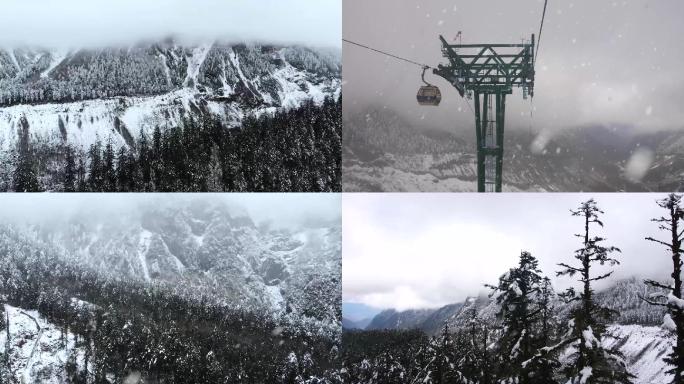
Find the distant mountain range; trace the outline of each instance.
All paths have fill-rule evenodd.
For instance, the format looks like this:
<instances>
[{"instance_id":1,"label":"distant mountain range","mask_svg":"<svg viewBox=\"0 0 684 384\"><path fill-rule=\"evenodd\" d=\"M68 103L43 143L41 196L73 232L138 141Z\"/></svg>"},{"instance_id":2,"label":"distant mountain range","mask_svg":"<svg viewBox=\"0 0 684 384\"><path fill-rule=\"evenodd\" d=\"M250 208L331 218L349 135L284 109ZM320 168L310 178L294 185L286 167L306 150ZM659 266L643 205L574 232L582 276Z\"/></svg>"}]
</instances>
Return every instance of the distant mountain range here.
<instances>
[{"instance_id":1,"label":"distant mountain range","mask_svg":"<svg viewBox=\"0 0 684 384\"><path fill-rule=\"evenodd\" d=\"M350 322L345 328L374 330L389 329L403 330L408 329L419 329L429 334L433 335L440 332L445 323L453 329L463 325L469 309L476 308L481 317L493 320L498 310L497 304L491 299L485 296L467 298L464 302L451 304L435 309L426 309L397 311L393 309L387 309L373 317L366 327L362 327L357 323ZM654 290L648 287L640 280L636 278L632 278L617 281L610 287L596 293L597 301L606 307L613 309L619 309L621 315L613 321L618 324L629 325L657 326L661 324L664 314L662 308L648 305L639 297L647 295ZM570 310L568 306L558 305L561 316L567 316Z\"/></svg>"},{"instance_id":2,"label":"distant mountain range","mask_svg":"<svg viewBox=\"0 0 684 384\"><path fill-rule=\"evenodd\" d=\"M619 191L674 191L684 189L684 131L644 133L634 131L628 127L610 127L598 125L565 129L554 134L546 133L535 134L524 130L509 129L505 135L503 190L514 191L561 191L565 192L594 191L604 192ZM474 132L470 129L457 134L414 127L390 109L369 107L366 112L344 116L343 173L343 191L475 191L477 174ZM636 162L636 169L643 168L643 172L633 173L630 161Z\"/></svg>"}]
</instances>

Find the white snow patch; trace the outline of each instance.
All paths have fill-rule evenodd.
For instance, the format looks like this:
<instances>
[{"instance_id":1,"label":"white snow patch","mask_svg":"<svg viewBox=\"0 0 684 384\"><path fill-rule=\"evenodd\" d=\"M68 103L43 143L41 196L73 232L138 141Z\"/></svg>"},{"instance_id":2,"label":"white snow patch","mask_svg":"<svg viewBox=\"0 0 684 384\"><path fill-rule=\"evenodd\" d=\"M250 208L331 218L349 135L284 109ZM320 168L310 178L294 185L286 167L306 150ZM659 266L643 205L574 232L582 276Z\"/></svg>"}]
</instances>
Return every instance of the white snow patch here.
<instances>
[{"instance_id":1,"label":"white snow patch","mask_svg":"<svg viewBox=\"0 0 684 384\"><path fill-rule=\"evenodd\" d=\"M198 246L199 247L203 246L205 237L205 235L196 235L192 234L192 238L193 238L195 242Z\"/></svg>"},{"instance_id":2,"label":"white snow patch","mask_svg":"<svg viewBox=\"0 0 684 384\"><path fill-rule=\"evenodd\" d=\"M170 251L166 243L167 242L162 241L163 246L166 253L171 256L171 257L174 262L177 269L179 273L183 273L184 272L186 268L182 262Z\"/></svg>"},{"instance_id":3,"label":"white snow patch","mask_svg":"<svg viewBox=\"0 0 684 384\"><path fill-rule=\"evenodd\" d=\"M284 299L281 293L279 286L266 286L266 292L269 298L273 308L278 312L283 310Z\"/></svg>"},{"instance_id":4,"label":"white snow patch","mask_svg":"<svg viewBox=\"0 0 684 384\"><path fill-rule=\"evenodd\" d=\"M670 292L667 297L669 305L674 306L680 309L684 310L684 299L677 298L677 297L672 294L672 292Z\"/></svg>"},{"instance_id":5,"label":"white snow patch","mask_svg":"<svg viewBox=\"0 0 684 384\"><path fill-rule=\"evenodd\" d=\"M662 327L667 330L672 331L676 331L676 324L668 312L664 315Z\"/></svg>"},{"instance_id":6,"label":"white snow patch","mask_svg":"<svg viewBox=\"0 0 684 384\"><path fill-rule=\"evenodd\" d=\"M184 81L184 86L187 87L191 79L194 83L195 87L197 86L197 78L201 65L205 61L207 54L211 48L213 44L204 44L192 50L192 56L188 62L187 73L186 77Z\"/></svg>"},{"instance_id":7,"label":"white snow patch","mask_svg":"<svg viewBox=\"0 0 684 384\"><path fill-rule=\"evenodd\" d=\"M591 377L593 372L591 367L584 367L580 372L580 379L579 384L585 384L590 377Z\"/></svg>"},{"instance_id":8,"label":"white snow patch","mask_svg":"<svg viewBox=\"0 0 684 384\"><path fill-rule=\"evenodd\" d=\"M172 84L170 70L167 63L167 59L165 55L161 53L159 53L159 55L162 60L163 65L166 77L167 83L167 85L171 85Z\"/></svg>"},{"instance_id":9,"label":"white snow patch","mask_svg":"<svg viewBox=\"0 0 684 384\"><path fill-rule=\"evenodd\" d=\"M583 336L585 340L585 344L586 348L592 349L593 348L599 344L599 343L595 336L591 327L588 327L588 328L582 331Z\"/></svg>"},{"instance_id":10,"label":"white snow patch","mask_svg":"<svg viewBox=\"0 0 684 384\"><path fill-rule=\"evenodd\" d=\"M49 73L53 70L67 57L68 53L67 51L54 51L50 53L52 59L50 64L49 67L40 74L41 78L45 78L49 76Z\"/></svg>"},{"instance_id":11,"label":"white snow patch","mask_svg":"<svg viewBox=\"0 0 684 384\"><path fill-rule=\"evenodd\" d=\"M138 247L138 258L143 270L143 274L146 280L149 281L151 280L147 264L146 257L151 241L153 235L150 231L142 229L140 236Z\"/></svg>"}]
</instances>

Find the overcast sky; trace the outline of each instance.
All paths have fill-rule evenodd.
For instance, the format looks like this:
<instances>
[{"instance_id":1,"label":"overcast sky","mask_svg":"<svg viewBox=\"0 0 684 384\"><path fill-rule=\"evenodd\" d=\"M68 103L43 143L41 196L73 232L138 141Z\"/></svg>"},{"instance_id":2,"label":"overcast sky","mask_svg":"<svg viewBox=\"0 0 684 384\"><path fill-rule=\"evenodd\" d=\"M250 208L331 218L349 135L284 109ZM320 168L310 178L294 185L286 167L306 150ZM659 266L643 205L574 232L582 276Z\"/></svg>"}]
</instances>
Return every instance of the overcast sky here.
<instances>
[{"instance_id":1,"label":"overcast sky","mask_svg":"<svg viewBox=\"0 0 684 384\"><path fill-rule=\"evenodd\" d=\"M3 0L0 9L0 46L13 46L26 44L43 46L74 47L132 43L142 39L159 39L173 34L186 39L221 39L242 41L256 40L269 42L300 43L317 46L339 47L341 30L341 0L132 0Z\"/></svg>"},{"instance_id":2,"label":"overcast sky","mask_svg":"<svg viewBox=\"0 0 684 384\"><path fill-rule=\"evenodd\" d=\"M243 207L256 222L268 221L277 227L285 227L297 225L308 219L340 220L341 198L339 194L270 193L188 194L180 193L160 194L95 193L75 193L73 194L1 194L0 199L0 221L18 221L31 223L47 219L68 217L76 213L90 212L94 214L119 215L125 212L138 211L140 206L149 204L160 205L173 205L195 199L204 199L214 201L223 201L231 205Z\"/></svg>"},{"instance_id":3,"label":"overcast sky","mask_svg":"<svg viewBox=\"0 0 684 384\"><path fill-rule=\"evenodd\" d=\"M609 240L604 244L618 246L623 252L617 257L623 264L615 268L614 278L637 276L656 278L664 276L671 267L671 259L663 248L645 240L646 235L667 240L667 234L660 232L650 219L666 213L654 202L666 196L661 194L452 194L397 194L344 194L343 199L343 298L345 302L360 303L382 309L432 308L461 301L470 296L485 292L484 283L496 284L499 276L517 264L520 252L525 249L539 259L542 271L552 279L557 289L565 289L575 282L570 278L555 278L558 262L574 263L573 253L582 243L573 235L582 231L583 221L568 212L593 196L606 214L603 218L605 229L593 233L604 235Z\"/></svg>"},{"instance_id":4,"label":"overcast sky","mask_svg":"<svg viewBox=\"0 0 684 384\"><path fill-rule=\"evenodd\" d=\"M684 128L684 73L681 68L684 57L684 26L684 0L551 1L548 7L537 67L533 128L555 130L571 126L600 125L624 125L646 130ZM537 34L544 0L486 0L476 1L432 0L427 2L418 0L344 0L343 38L361 43L433 66L447 61L441 57L439 34L451 42L460 30L463 43L519 43L533 33ZM474 118L464 101L446 81L430 74L427 80L441 88L443 99L440 107L419 107L414 97L421 83L419 67L377 54L345 43L343 47L345 112L361 112L372 104L398 111L418 127L427 126L451 130L473 131ZM507 99L507 126L529 129L531 102L522 100L521 90L517 90Z\"/></svg>"}]
</instances>

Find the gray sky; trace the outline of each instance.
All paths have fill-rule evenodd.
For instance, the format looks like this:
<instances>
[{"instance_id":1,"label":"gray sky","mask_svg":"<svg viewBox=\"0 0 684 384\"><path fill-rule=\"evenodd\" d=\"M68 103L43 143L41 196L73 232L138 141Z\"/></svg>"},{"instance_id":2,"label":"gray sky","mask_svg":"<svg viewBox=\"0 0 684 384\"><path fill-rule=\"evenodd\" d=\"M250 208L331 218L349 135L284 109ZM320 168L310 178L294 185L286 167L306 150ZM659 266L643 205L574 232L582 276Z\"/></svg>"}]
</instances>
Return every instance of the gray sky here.
<instances>
[{"instance_id":1,"label":"gray sky","mask_svg":"<svg viewBox=\"0 0 684 384\"><path fill-rule=\"evenodd\" d=\"M678 0L550 1L548 7L537 67L534 107L533 130L556 129L594 124L633 126L641 130L684 128L684 73L680 70L684 56L684 25L681 21L684 10L684 2ZM473 1L433 0L429 1L411 0L344 0L343 37L433 66L447 61L441 57L439 33L452 42L458 31L462 31L462 43L518 43L538 31L544 0L489 0ZM443 97L440 107L419 107L415 100L416 91L421 84L419 67L392 59L345 43L343 47L344 107L346 111L362 110L372 103L399 111L414 124L451 130L464 129L469 133L473 130L474 118L464 101L445 80L430 74L426 79L441 88ZM507 127L530 128L530 100L523 101L521 91L517 89L507 103Z\"/></svg>"},{"instance_id":2,"label":"gray sky","mask_svg":"<svg viewBox=\"0 0 684 384\"><path fill-rule=\"evenodd\" d=\"M119 215L125 212L137 211L140 205L152 204L156 205L173 204L194 199L205 199L225 202L232 205L244 207L255 222L269 221L276 227L296 226L309 218L327 220L340 220L341 200L340 194L269 193L190 194L180 193L165 194L161 193L152 194L104 193L85 193L59 194L43 193L41 194L0 194L0 221L15 221L32 223L55 218L62 218L85 211L94 214Z\"/></svg>"},{"instance_id":3,"label":"gray sky","mask_svg":"<svg viewBox=\"0 0 684 384\"><path fill-rule=\"evenodd\" d=\"M660 232L650 219L667 213L654 202L666 196L662 194L479 194L419 194L404 193L400 194L344 194L343 199L343 301L361 303L378 308L431 308L461 301L470 295L486 292L483 283L496 283L500 275L516 265L521 250L527 250L540 260L540 269L552 279L557 290L576 284L570 278L554 278L558 262L574 263L573 253L582 243L573 235L583 230L582 218L571 216L569 210L577 208L581 202L593 197L606 213L603 219L606 228L595 233L607 237L606 245L615 245L623 250L617 257L623 264L615 267L615 279L634 276L658 278L664 276L671 267L671 260L663 248L645 240L646 235L667 240L667 234ZM596 273L609 269L597 268Z\"/></svg>"},{"instance_id":4,"label":"gray sky","mask_svg":"<svg viewBox=\"0 0 684 384\"><path fill-rule=\"evenodd\" d=\"M43 46L74 47L115 44L126 44L143 39L155 39L165 37L171 34L190 39L256 40L269 42L300 43L317 46L339 47L341 28L341 0L143 0L3 0L0 13L0 46L13 46L26 44Z\"/></svg>"}]
</instances>

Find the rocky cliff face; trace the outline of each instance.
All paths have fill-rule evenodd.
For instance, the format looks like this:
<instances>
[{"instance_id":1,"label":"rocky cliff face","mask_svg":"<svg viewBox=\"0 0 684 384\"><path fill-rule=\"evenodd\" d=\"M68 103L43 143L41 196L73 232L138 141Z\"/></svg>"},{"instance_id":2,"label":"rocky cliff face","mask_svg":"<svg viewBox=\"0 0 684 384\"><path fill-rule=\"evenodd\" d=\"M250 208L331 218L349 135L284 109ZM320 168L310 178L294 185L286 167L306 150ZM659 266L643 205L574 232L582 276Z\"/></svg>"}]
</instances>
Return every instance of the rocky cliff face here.
<instances>
[{"instance_id":1,"label":"rocky cliff face","mask_svg":"<svg viewBox=\"0 0 684 384\"><path fill-rule=\"evenodd\" d=\"M82 264L106 274L151 282L165 282L206 293L211 292L227 303L283 314L290 313L333 323L339 321L341 280L341 230L338 222L311 222L292 229L272 229L268 225L255 223L248 213L239 207L200 199L174 204L146 206L113 216L84 214L72 218L64 223L34 226L29 229L47 243L59 248Z\"/></svg>"},{"instance_id":2,"label":"rocky cliff face","mask_svg":"<svg viewBox=\"0 0 684 384\"><path fill-rule=\"evenodd\" d=\"M110 138L118 145L133 145L140 131L151 133L155 126L162 128L181 124L184 118L200 119L207 114L220 118L227 126L237 126L246 115L267 113L283 108L298 107L304 100L311 99L319 103L327 96L338 96L341 88L341 58L338 52L301 47L215 43L187 47L172 41L121 48L76 50L68 52L34 49L0 50L0 148L7 150L15 144L17 128L27 125L32 136L37 140L64 141L86 147L98 138L104 141Z\"/></svg>"}]
</instances>

